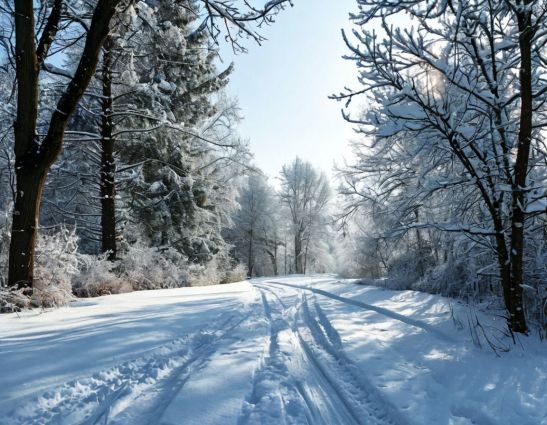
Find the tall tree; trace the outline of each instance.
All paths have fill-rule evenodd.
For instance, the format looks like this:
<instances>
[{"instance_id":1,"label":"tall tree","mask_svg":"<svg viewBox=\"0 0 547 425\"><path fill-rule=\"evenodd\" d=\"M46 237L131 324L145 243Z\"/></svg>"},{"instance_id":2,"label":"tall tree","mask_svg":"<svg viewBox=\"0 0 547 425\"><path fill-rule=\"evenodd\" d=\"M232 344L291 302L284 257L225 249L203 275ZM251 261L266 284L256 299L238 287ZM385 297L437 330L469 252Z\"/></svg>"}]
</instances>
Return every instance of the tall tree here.
<instances>
[{"instance_id":1,"label":"tall tree","mask_svg":"<svg viewBox=\"0 0 547 425\"><path fill-rule=\"evenodd\" d=\"M109 23L121 0L98 0L90 22L85 43L77 69L60 98L50 120L45 136L41 139L37 134L37 128L39 97L39 72L52 45L59 28L63 6L62 0L54 1L37 44L34 11L34 2L30 0L17 0L14 6L15 36L15 54L17 85L17 114L14 126L14 146L16 166L16 195L13 212L8 281L11 286L28 287L32 286L36 231L38 224L40 201L46 177L51 166L61 152L64 134L67 124L95 71L102 45L109 31Z\"/></svg>"}]
</instances>

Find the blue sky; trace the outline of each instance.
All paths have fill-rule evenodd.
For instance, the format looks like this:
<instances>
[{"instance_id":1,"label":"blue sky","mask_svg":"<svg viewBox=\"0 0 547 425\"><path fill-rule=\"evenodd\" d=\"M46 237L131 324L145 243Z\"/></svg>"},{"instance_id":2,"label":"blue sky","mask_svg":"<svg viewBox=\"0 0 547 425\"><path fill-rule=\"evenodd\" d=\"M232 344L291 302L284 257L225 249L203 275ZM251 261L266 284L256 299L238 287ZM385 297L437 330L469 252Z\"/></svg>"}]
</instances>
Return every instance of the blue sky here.
<instances>
[{"instance_id":1,"label":"blue sky","mask_svg":"<svg viewBox=\"0 0 547 425\"><path fill-rule=\"evenodd\" d=\"M348 52L340 33L340 28L351 28L348 13L357 9L355 0L294 0L295 6L282 12L275 24L261 31L268 40L261 46L247 42L248 53L234 56L229 47L224 44L221 51L224 62L234 61L236 67L227 92L239 99L239 103L245 118L240 127L241 136L250 140L256 164L272 177L277 176L282 165L289 162L297 155L330 173L334 162L351 154L347 143L353 136L352 126L344 121L340 113L341 103L328 99L329 95L342 90L345 85L356 86L357 71L353 62L340 58Z\"/></svg>"}]
</instances>

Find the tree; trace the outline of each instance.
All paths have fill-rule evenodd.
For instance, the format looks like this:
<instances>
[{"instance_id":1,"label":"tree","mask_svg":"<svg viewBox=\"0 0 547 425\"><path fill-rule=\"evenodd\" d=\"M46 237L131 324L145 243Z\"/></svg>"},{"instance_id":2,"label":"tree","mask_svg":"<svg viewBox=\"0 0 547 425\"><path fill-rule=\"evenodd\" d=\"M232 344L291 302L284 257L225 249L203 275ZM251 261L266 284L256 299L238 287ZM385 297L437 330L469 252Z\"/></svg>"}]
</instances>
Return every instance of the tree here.
<instances>
[{"instance_id":1,"label":"tree","mask_svg":"<svg viewBox=\"0 0 547 425\"><path fill-rule=\"evenodd\" d=\"M198 157L211 155L208 143L221 155L229 155L228 148L239 153L247 149L231 135L222 134L223 138L232 137L230 143L219 141L212 128L218 129L221 123L238 120L235 104L213 98L227 83L232 66L219 73L215 66L216 50L207 31L195 29L198 2L173 3L166 1L152 7L142 2L120 14L112 21L112 33L105 42L99 72L85 94L79 113L86 119L73 119L70 134L76 141L68 144L65 156L87 157L100 172L86 180L84 191L89 194L83 200L89 207L84 216L73 209L79 207L73 194L57 195L50 215L69 214L77 220L86 239L100 239L100 250L112 260L116 259L117 243L121 239L124 222L134 217L138 206L147 197L158 201L158 192L147 190L156 180L143 185L144 191L138 202L126 202L138 186L135 173L145 170L158 170L169 166L171 173L179 174L182 169L186 180L193 175L192 169ZM82 185L69 184L82 178L75 171L75 163L62 160L55 181L50 180L48 186L54 191L56 186L70 187L69 192L82 192ZM167 230L176 235L171 219L165 228L164 243L174 238L167 238ZM169 197L173 200L173 191L182 191L163 181L162 185L170 186ZM140 179L151 179L152 173L140 174ZM199 149L191 148L191 144L200 145ZM185 155L193 149L195 154ZM186 220L185 226L193 225Z\"/></svg>"},{"instance_id":2,"label":"tree","mask_svg":"<svg viewBox=\"0 0 547 425\"><path fill-rule=\"evenodd\" d=\"M239 208L234 217L234 227L227 232L228 241L234 244L234 256L246 263L249 276L262 276L270 274L278 275L278 248L282 244L279 232L279 220L277 198L274 190L261 174L252 174L248 178L241 191L238 200Z\"/></svg>"},{"instance_id":3,"label":"tree","mask_svg":"<svg viewBox=\"0 0 547 425\"><path fill-rule=\"evenodd\" d=\"M537 200L530 196L533 187L528 184L539 171L540 162L529 159L543 157L538 135L544 115L544 61L540 48L545 42L545 16L542 4L531 0L441 2L434 4L420 0L402 3L383 1L358 0L360 12L354 17L361 29L354 32L356 43L344 37L360 70L361 88L334 97L351 101L355 96L367 95L371 103L368 113L357 120L345 114L348 120L359 125L361 132L373 138L372 149L380 156L365 155L363 161L347 173L347 189L360 199L398 198L402 205L403 229L432 227L449 232L462 232L476 239L484 239L493 244L508 315L508 326L513 332L528 333L523 303L525 236L530 214L536 214ZM470 205L470 209L461 208L462 215L441 214L434 217L449 221L433 222L420 213L423 206L431 208L448 199L447 194L457 194L451 206ZM360 176L377 176L380 190L375 194L359 185ZM382 37L363 28L373 20L380 20L382 27ZM394 24L389 19L407 13L406 29ZM419 164L418 170L410 164ZM356 206L350 203L349 211Z\"/></svg>"},{"instance_id":4,"label":"tree","mask_svg":"<svg viewBox=\"0 0 547 425\"><path fill-rule=\"evenodd\" d=\"M324 174L316 171L311 164L296 158L291 164L283 166L281 173L281 190L280 195L282 203L286 206L290 218L292 237L294 241L294 265L296 273L305 273L308 263L310 247L316 242L318 233L326 225L325 216L330 197L330 188Z\"/></svg>"}]
</instances>

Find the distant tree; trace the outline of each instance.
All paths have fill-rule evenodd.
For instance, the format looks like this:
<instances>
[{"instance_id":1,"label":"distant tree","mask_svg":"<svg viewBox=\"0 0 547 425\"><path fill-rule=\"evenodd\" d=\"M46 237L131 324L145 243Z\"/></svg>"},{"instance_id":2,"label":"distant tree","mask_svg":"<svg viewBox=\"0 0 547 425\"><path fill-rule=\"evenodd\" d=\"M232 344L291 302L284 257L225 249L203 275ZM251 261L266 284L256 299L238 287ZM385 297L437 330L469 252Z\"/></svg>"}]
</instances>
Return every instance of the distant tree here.
<instances>
[{"instance_id":1,"label":"distant tree","mask_svg":"<svg viewBox=\"0 0 547 425\"><path fill-rule=\"evenodd\" d=\"M278 248L282 243L279 232L278 200L274 190L262 175L252 174L242 187L238 200L239 208L234 216L234 227L227 232L228 240L234 244L234 256L246 264L249 276L272 274L278 275Z\"/></svg>"},{"instance_id":2,"label":"distant tree","mask_svg":"<svg viewBox=\"0 0 547 425\"><path fill-rule=\"evenodd\" d=\"M280 194L281 200L288 212L288 217L290 218L292 238L294 245L294 269L296 273L305 273L313 244L318 242L318 236L326 225L326 219L327 209L331 194L330 188L324 173L316 171L311 164L296 158L291 164L283 166L281 173L281 189Z\"/></svg>"}]
</instances>

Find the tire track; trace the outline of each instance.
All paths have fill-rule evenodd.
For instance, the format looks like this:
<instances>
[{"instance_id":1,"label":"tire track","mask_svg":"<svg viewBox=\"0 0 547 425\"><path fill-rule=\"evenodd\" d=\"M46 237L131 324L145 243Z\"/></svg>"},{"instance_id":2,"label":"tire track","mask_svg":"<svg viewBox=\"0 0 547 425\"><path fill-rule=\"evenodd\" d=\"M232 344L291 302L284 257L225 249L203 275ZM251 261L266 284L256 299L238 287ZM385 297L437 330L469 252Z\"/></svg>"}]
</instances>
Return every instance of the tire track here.
<instances>
[{"instance_id":1,"label":"tire track","mask_svg":"<svg viewBox=\"0 0 547 425\"><path fill-rule=\"evenodd\" d=\"M354 410L362 422L368 424L382 424L401 425L409 423L399 411L378 390L375 386L370 383L361 369L349 359L343 350L341 339L316 300L313 300L317 319L310 309L306 293L303 292L298 317L305 326L298 328L299 336L305 349L310 352L310 359L315 362L316 366L326 377L335 391L343 396L341 397L350 409Z\"/></svg>"},{"instance_id":2,"label":"tire track","mask_svg":"<svg viewBox=\"0 0 547 425\"><path fill-rule=\"evenodd\" d=\"M251 392L244 402L237 424L242 425L258 424L263 425L275 425L279 424L290 425L315 425L310 415L306 412L305 401L291 379L288 354L294 351L285 337L282 341L279 334L286 333L289 329L288 323L281 316L279 310L272 307L273 303L281 304L281 299L274 298L273 302L268 300L267 294L272 294L263 288L257 287L259 293L262 300L264 315L269 325L270 333L264 352L254 373Z\"/></svg>"},{"instance_id":3,"label":"tire track","mask_svg":"<svg viewBox=\"0 0 547 425\"><path fill-rule=\"evenodd\" d=\"M269 281L267 282L262 282L262 285L279 285L299 290L309 291L340 302L367 310L373 311L393 319L421 329L443 341L452 343L456 341L451 336L424 322L419 320L413 319L385 308L366 303L356 300L344 297L316 288L305 286L273 281Z\"/></svg>"},{"instance_id":4,"label":"tire track","mask_svg":"<svg viewBox=\"0 0 547 425\"><path fill-rule=\"evenodd\" d=\"M257 424L266 425L283 423L290 424L331 425L335 424L354 425L401 425L405 423L387 408L387 403L376 395L371 396L372 386L363 389L359 382L348 369L355 366L348 360L337 354L341 347L341 340L324 315L318 321L311 315L305 294L295 298L295 305L290 305L285 301L272 289L259 284L255 286L261 295L265 316L270 325L270 338L268 346L255 372L252 390L244 403L238 424L243 425Z\"/></svg>"},{"instance_id":5,"label":"tire track","mask_svg":"<svg viewBox=\"0 0 547 425\"><path fill-rule=\"evenodd\" d=\"M52 389L20 406L5 418L7 425L26 424L44 425L49 424L74 424L85 425L127 423L134 425L156 423L172 400L192 374L192 370L206 362L216 352L218 343L249 318L252 312L245 315L237 314L223 315L212 323L208 328L187 336L179 338L149 351L145 355L98 372L89 377L68 382L59 387ZM124 418L126 411L132 419L128 423Z\"/></svg>"},{"instance_id":6,"label":"tire track","mask_svg":"<svg viewBox=\"0 0 547 425\"><path fill-rule=\"evenodd\" d=\"M274 296L278 301L281 305L282 307L286 309L288 307L278 294L272 289L265 285L263 285L259 283L254 283L255 287L258 287L268 292Z\"/></svg>"}]
</instances>

